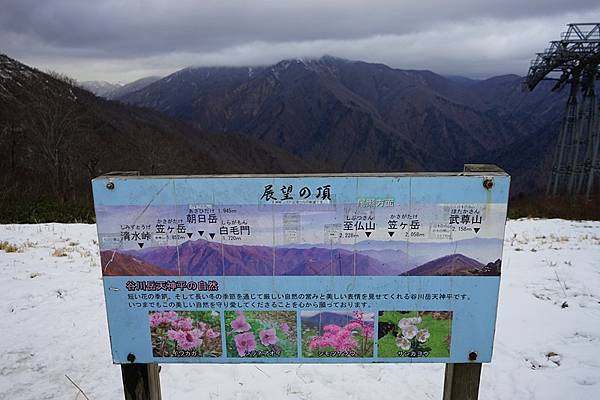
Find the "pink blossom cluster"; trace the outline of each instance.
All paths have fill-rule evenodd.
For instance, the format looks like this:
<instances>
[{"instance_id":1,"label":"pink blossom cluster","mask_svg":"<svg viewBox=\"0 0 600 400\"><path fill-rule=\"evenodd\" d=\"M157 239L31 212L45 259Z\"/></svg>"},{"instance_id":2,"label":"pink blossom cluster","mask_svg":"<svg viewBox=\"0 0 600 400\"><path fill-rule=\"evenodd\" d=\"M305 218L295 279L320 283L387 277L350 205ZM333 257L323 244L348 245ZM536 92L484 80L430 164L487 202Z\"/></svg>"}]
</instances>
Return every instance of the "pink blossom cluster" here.
<instances>
[{"instance_id":1,"label":"pink blossom cluster","mask_svg":"<svg viewBox=\"0 0 600 400\"><path fill-rule=\"evenodd\" d=\"M168 332L168 337L173 340L175 340L180 348L184 350L191 350L197 348L202 343L202 339L200 339L200 332L195 329L184 331L186 330L178 330L170 329Z\"/></svg>"},{"instance_id":2,"label":"pink blossom cluster","mask_svg":"<svg viewBox=\"0 0 600 400\"><path fill-rule=\"evenodd\" d=\"M175 341L180 349L185 350L192 350L197 348L202 345L203 340L209 340L214 339L220 336L220 332L209 327L206 323L199 321L194 326L194 322L191 318L178 316L176 312L172 311L158 312L152 313L149 315L151 328L161 328L167 330L167 337Z\"/></svg>"},{"instance_id":3,"label":"pink blossom cluster","mask_svg":"<svg viewBox=\"0 0 600 400\"><path fill-rule=\"evenodd\" d=\"M349 351L358 348L358 343L355 338L352 337L352 329L347 329L347 325L344 327L340 327L336 325L326 325L323 329L323 335L319 336L315 336L310 339L308 345L310 350L315 350L318 348L325 348L329 347L333 348L337 351Z\"/></svg>"},{"instance_id":4,"label":"pink blossom cluster","mask_svg":"<svg viewBox=\"0 0 600 400\"><path fill-rule=\"evenodd\" d=\"M150 327L153 328L159 327L160 325L169 326L173 320L177 318L177 313L173 311L167 311L163 312L157 312L151 313L149 317L150 319Z\"/></svg>"},{"instance_id":5,"label":"pink blossom cluster","mask_svg":"<svg viewBox=\"0 0 600 400\"><path fill-rule=\"evenodd\" d=\"M238 353L241 358L256 350L257 344L255 336L251 329L250 324L246 321L246 317L242 311L236 311L237 316L230 324L233 331L237 333L234 337L234 341ZM259 333L259 339L263 346L268 346L275 345L278 343L278 339L276 335L276 330L273 328L261 330ZM290 327L285 324L287 328L288 332ZM284 329L283 324L281 329Z\"/></svg>"},{"instance_id":6,"label":"pink blossom cluster","mask_svg":"<svg viewBox=\"0 0 600 400\"><path fill-rule=\"evenodd\" d=\"M373 325L365 322L363 313L357 312L354 315L355 318L343 327L331 324L323 327L323 334L319 336L314 336L308 341L308 346L311 351L318 349L328 348L332 348L338 351L346 352L358 349L359 344L355 336L360 335L365 341L373 338L374 329Z\"/></svg>"}]
</instances>

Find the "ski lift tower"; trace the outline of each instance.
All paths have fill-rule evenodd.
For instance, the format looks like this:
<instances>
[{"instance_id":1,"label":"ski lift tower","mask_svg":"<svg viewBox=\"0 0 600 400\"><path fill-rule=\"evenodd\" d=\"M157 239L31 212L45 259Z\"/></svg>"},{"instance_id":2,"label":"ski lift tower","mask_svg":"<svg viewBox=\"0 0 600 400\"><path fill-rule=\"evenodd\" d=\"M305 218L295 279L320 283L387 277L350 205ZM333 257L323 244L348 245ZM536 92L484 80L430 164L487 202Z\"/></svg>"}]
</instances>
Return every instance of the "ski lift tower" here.
<instances>
[{"instance_id":1,"label":"ski lift tower","mask_svg":"<svg viewBox=\"0 0 600 400\"><path fill-rule=\"evenodd\" d=\"M553 92L570 84L570 90L557 144L551 174L546 191L547 195L555 196L561 194L575 195L584 194L589 198L600 175L600 128L599 124L600 118L596 93L596 82L599 75L600 53L600 23L574 23L568 25L567 31L562 33L560 40L550 42L550 46L542 53L537 53L537 57L532 62L524 85L527 90L532 90L543 80L556 80Z\"/></svg>"}]
</instances>

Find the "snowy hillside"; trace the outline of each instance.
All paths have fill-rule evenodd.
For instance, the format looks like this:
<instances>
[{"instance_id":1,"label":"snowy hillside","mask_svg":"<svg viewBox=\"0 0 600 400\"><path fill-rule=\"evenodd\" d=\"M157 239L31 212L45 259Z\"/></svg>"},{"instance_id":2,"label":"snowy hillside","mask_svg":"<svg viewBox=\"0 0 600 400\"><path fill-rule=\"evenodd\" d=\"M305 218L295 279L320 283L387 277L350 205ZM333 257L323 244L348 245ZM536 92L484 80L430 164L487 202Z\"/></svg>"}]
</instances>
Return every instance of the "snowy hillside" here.
<instances>
[{"instance_id":1,"label":"snowy hillside","mask_svg":"<svg viewBox=\"0 0 600 400\"><path fill-rule=\"evenodd\" d=\"M67 377L79 385L90 399L122 399L120 369L111 363L95 229L93 225L41 224L37 225L0 225L0 300L0 399L84 399ZM600 222L577 222L557 220L520 220L509 222L506 234L499 312L493 362L483 367L481 399L600 399ZM163 365L160 374L164 399L339 399L442 399L443 365L278 365L202 366Z\"/></svg>"}]
</instances>

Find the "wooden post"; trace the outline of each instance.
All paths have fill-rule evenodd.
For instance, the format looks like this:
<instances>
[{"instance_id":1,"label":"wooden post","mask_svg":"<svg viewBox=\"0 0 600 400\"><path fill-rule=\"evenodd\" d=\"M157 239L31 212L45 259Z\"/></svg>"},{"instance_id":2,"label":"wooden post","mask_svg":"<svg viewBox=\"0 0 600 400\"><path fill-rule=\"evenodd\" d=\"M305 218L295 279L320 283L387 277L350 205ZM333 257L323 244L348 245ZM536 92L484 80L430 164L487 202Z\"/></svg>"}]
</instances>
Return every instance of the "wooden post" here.
<instances>
[{"instance_id":1,"label":"wooden post","mask_svg":"<svg viewBox=\"0 0 600 400\"><path fill-rule=\"evenodd\" d=\"M142 364L132 363L130 364L121 364L122 376L125 396L125 400L161 400L161 396L159 372L159 364Z\"/></svg>"},{"instance_id":2,"label":"wooden post","mask_svg":"<svg viewBox=\"0 0 600 400\"><path fill-rule=\"evenodd\" d=\"M482 363L472 363L452 363L446 364L443 394L443 400L478 400L481 371ZM494 165L486 164L464 164L464 172L478 172L482 173L489 172L503 172L500 168ZM473 361L477 359L477 353L473 352L469 354L469 359Z\"/></svg>"},{"instance_id":3,"label":"wooden post","mask_svg":"<svg viewBox=\"0 0 600 400\"><path fill-rule=\"evenodd\" d=\"M477 400L478 397L482 363L457 363L455 364L446 364L443 396L443 400Z\"/></svg>"}]
</instances>

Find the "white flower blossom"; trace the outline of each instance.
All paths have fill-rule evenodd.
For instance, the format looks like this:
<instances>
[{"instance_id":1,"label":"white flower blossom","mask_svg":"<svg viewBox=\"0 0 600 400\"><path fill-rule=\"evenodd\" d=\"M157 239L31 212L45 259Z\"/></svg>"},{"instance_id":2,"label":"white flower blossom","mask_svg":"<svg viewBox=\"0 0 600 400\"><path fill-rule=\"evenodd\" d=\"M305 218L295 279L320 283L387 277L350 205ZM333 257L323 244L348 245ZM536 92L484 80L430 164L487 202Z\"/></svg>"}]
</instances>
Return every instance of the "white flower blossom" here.
<instances>
[{"instance_id":1,"label":"white flower blossom","mask_svg":"<svg viewBox=\"0 0 600 400\"><path fill-rule=\"evenodd\" d=\"M417 327L413 325L409 325L409 326L403 329L402 330L402 334L405 338L410 339L414 338L416 335L418 331Z\"/></svg>"},{"instance_id":2,"label":"white flower blossom","mask_svg":"<svg viewBox=\"0 0 600 400\"><path fill-rule=\"evenodd\" d=\"M405 351L410 349L411 345L410 341L404 337L397 337L396 340L396 344L400 349L405 350Z\"/></svg>"},{"instance_id":3,"label":"white flower blossom","mask_svg":"<svg viewBox=\"0 0 600 400\"><path fill-rule=\"evenodd\" d=\"M424 343L428 340L430 336L430 332L426 329L422 329L417 332L416 337L417 341L421 342L419 343Z\"/></svg>"},{"instance_id":4,"label":"white flower blossom","mask_svg":"<svg viewBox=\"0 0 600 400\"><path fill-rule=\"evenodd\" d=\"M403 318L398 322L398 326L400 329L404 329L408 327L409 326L413 325L410 318Z\"/></svg>"}]
</instances>

